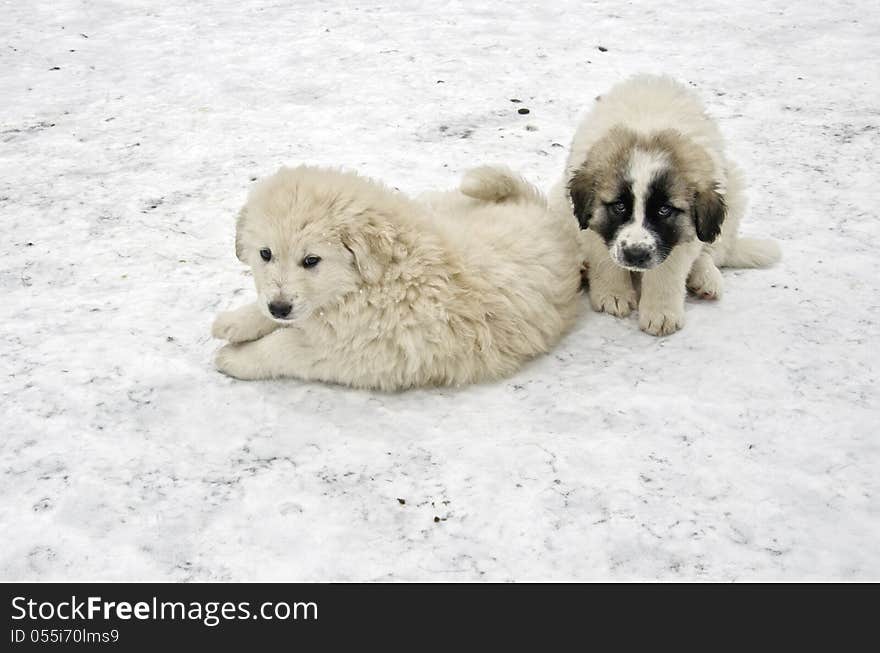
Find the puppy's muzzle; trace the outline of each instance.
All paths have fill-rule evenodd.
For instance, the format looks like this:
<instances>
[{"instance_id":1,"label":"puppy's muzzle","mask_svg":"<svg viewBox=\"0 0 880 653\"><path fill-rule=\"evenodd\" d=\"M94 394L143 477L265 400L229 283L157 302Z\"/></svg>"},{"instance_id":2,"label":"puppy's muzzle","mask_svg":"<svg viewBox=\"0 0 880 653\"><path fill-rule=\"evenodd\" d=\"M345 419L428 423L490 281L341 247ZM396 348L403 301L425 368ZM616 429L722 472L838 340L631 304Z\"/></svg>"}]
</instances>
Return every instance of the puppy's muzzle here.
<instances>
[{"instance_id":1,"label":"puppy's muzzle","mask_svg":"<svg viewBox=\"0 0 880 653\"><path fill-rule=\"evenodd\" d=\"M269 313L275 318L280 319L285 319L289 317L292 309L292 304L284 301L273 301L268 304Z\"/></svg>"},{"instance_id":2,"label":"puppy's muzzle","mask_svg":"<svg viewBox=\"0 0 880 653\"><path fill-rule=\"evenodd\" d=\"M630 246L622 249L621 253L621 257L624 264L633 268L640 268L644 269L650 267L653 260L653 249L642 246Z\"/></svg>"}]
</instances>

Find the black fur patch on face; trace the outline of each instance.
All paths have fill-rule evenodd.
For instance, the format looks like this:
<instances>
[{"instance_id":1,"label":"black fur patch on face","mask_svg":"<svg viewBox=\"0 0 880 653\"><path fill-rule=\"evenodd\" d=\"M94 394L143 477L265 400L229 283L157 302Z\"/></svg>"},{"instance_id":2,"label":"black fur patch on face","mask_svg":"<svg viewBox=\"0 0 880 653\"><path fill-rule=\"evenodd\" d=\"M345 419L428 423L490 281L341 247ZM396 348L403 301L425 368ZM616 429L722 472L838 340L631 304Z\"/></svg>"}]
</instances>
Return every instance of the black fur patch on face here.
<instances>
[{"instance_id":1,"label":"black fur patch on face","mask_svg":"<svg viewBox=\"0 0 880 653\"><path fill-rule=\"evenodd\" d=\"M620 228L629 222L633 220L634 198L631 187L628 182L622 182L621 187L614 201L604 204L604 218L594 225L594 229L604 240L607 245L611 244ZM623 212L616 211L615 207L618 203L622 203L626 208Z\"/></svg>"},{"instance_id":2,"label":"black fur patch on face","mask_svg":"<svg viewBox=\"0 0 880 653\"><path fill-rule=\"evenodd\" d=\"M682 235L678 218L682 211L674 207L671 202L672 179L670 173L666 172L656 176L651 182L648 188L644 204L645 209L644 226L657 236L658 247L661 252L668 252L680 242ZM668 215L663 214L663 207L669 207Z\"/></svg>"}]
</instances>

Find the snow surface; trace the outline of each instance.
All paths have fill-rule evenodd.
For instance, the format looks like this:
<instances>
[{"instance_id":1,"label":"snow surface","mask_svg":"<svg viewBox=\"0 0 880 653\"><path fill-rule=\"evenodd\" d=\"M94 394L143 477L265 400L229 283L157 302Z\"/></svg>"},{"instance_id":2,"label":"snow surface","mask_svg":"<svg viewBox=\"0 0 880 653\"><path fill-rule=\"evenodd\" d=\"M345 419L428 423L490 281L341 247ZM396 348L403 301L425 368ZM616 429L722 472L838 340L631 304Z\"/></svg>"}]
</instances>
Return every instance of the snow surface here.
<instances>
[{"instance_id":1,"label":"snow surface","mask_svg":"<svg viewBox=\"0 0 880 653\"><path fill-rule=\"evenodd\" d=\"M0 27L0 289L0 533L0 580L327 580L880 579L877 366L878 151L880 147L880 13L876 2L625 3L618 2L334 4L326 1L169 3L56 0L4 4ZM663 340L640 333L635 317L621 320L587 311L574 332L553 352L504 383L387 395L296 382L240 383L214 372L209 327L215 313L251 299L253 285L233 254L233 218L252 180L299 162L348 166L412 193L455 186L466 167L485 162L508 162L547 189L557 179L577 120L595 96L629 73L668 72L699 90L753 183L743 233L779 238L785 260L770 271L725 271L726 296L716 304L689 300L685 331Z\"/></svg>"}]
</instances>

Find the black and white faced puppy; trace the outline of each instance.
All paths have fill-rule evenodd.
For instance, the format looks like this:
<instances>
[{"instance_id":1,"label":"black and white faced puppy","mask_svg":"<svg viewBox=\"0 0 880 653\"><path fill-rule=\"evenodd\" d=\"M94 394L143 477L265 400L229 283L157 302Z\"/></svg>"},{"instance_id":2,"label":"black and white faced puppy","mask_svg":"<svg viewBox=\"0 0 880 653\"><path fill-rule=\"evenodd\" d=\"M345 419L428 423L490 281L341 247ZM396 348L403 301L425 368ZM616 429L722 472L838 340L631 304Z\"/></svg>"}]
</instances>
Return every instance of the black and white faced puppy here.
<instances>
[{"instance_id":1,"label":"black and white faced puppy","mask_svg":"<svg viewBox=\"0 0 880 653\"><path fill-rule=\"evenodd\" d=\"M594 309L625 317L638 305L640 328L653 335L668 335L683 326L686 288L704 298L719 298L723 282L717 266L755 267L770 264L780 256L773 242L737 238L737 227L744 209L744 190L741 175L724 154L724 144L716 123L708 117L700 101L689 89L668 77L638 76L619 84L599 99L582 122L574 136L563 179L551 193L551 206L574 214L584 232L582 239L588 269L590 298ZM641 296L636 291L633 275L640 276Z\"/></svg>"},{"instance_id":2,"label":"black and white faced puppy","mask_svg":"<svg viewBox=\"0 0 880 653\"><path fill-rule=\"evenodd\" d=\"M614 262L630 271L643 272L661 265L677 245L694 240L710 243L719 235L726 213L725 203L711 174L711 163L703 151L671 129L645 137L623 127L616 127L594 145L588 158L571 177L568 187L575 215L582 229L592 228L602 237Z\"/></svg>"}]
</instances>

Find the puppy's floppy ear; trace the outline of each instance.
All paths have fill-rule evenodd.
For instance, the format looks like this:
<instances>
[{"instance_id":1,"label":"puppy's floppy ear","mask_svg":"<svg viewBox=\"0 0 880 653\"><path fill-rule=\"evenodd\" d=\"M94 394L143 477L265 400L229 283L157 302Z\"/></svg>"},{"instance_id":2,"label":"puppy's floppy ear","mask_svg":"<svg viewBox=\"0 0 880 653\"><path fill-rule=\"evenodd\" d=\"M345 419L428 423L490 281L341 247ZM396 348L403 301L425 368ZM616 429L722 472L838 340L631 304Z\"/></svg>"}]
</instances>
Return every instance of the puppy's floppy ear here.
<instances>
[{"instance_id":1,"label":"puppy's floppy ear","mask_svg":"<svg viewBox=\"0 0 880 653\"><path fill-rule=\"evenodd\" d=\"M235 249L236 255L240 261L245 262L243 239L242 234L247 214L247 208L245 205L239 212L237 217L236 224Z\"/></svg>"},{"instance_id":2,"label":"puppy's floppy ear","mask_svg":"<svg viewBox=\"0 0 880 653\"><path fill-rule=\"evenodd\" d=\"M727 209L724 197L718 191L716 186L703 190L698 190L694 196L692 212L697 235L700 241L707 243L713 242L720 233L721 227L726 215Z\"/></svg>"},{"instance_id":3,"label":"puppy's floppy ear","mask_svg":"<svg viewBox=\"0 0 880 653\"><path fill-rule=\"evenodd\" d=\"M379 283L386 268L392 260L394 239L391 226L370 219L362 223L350 225L341 232L341 239L343 244L353 255L356 268L364 280L371 284Z\"/></svg>"},{"instance_id":4,"label":"puppy's floppy ear","mask_svg":"<svg viewBox=\"0 0 880 653\"><path fill-rule=\"evenodd\" d=\"M568 185L568 190L574 210L575 217L577 218L581 229L587 229L593 212L595 197L595 190L594 181L592 175L588 174L585 167L581 167L570 179Z\"/></svg>"}]
</instances>

